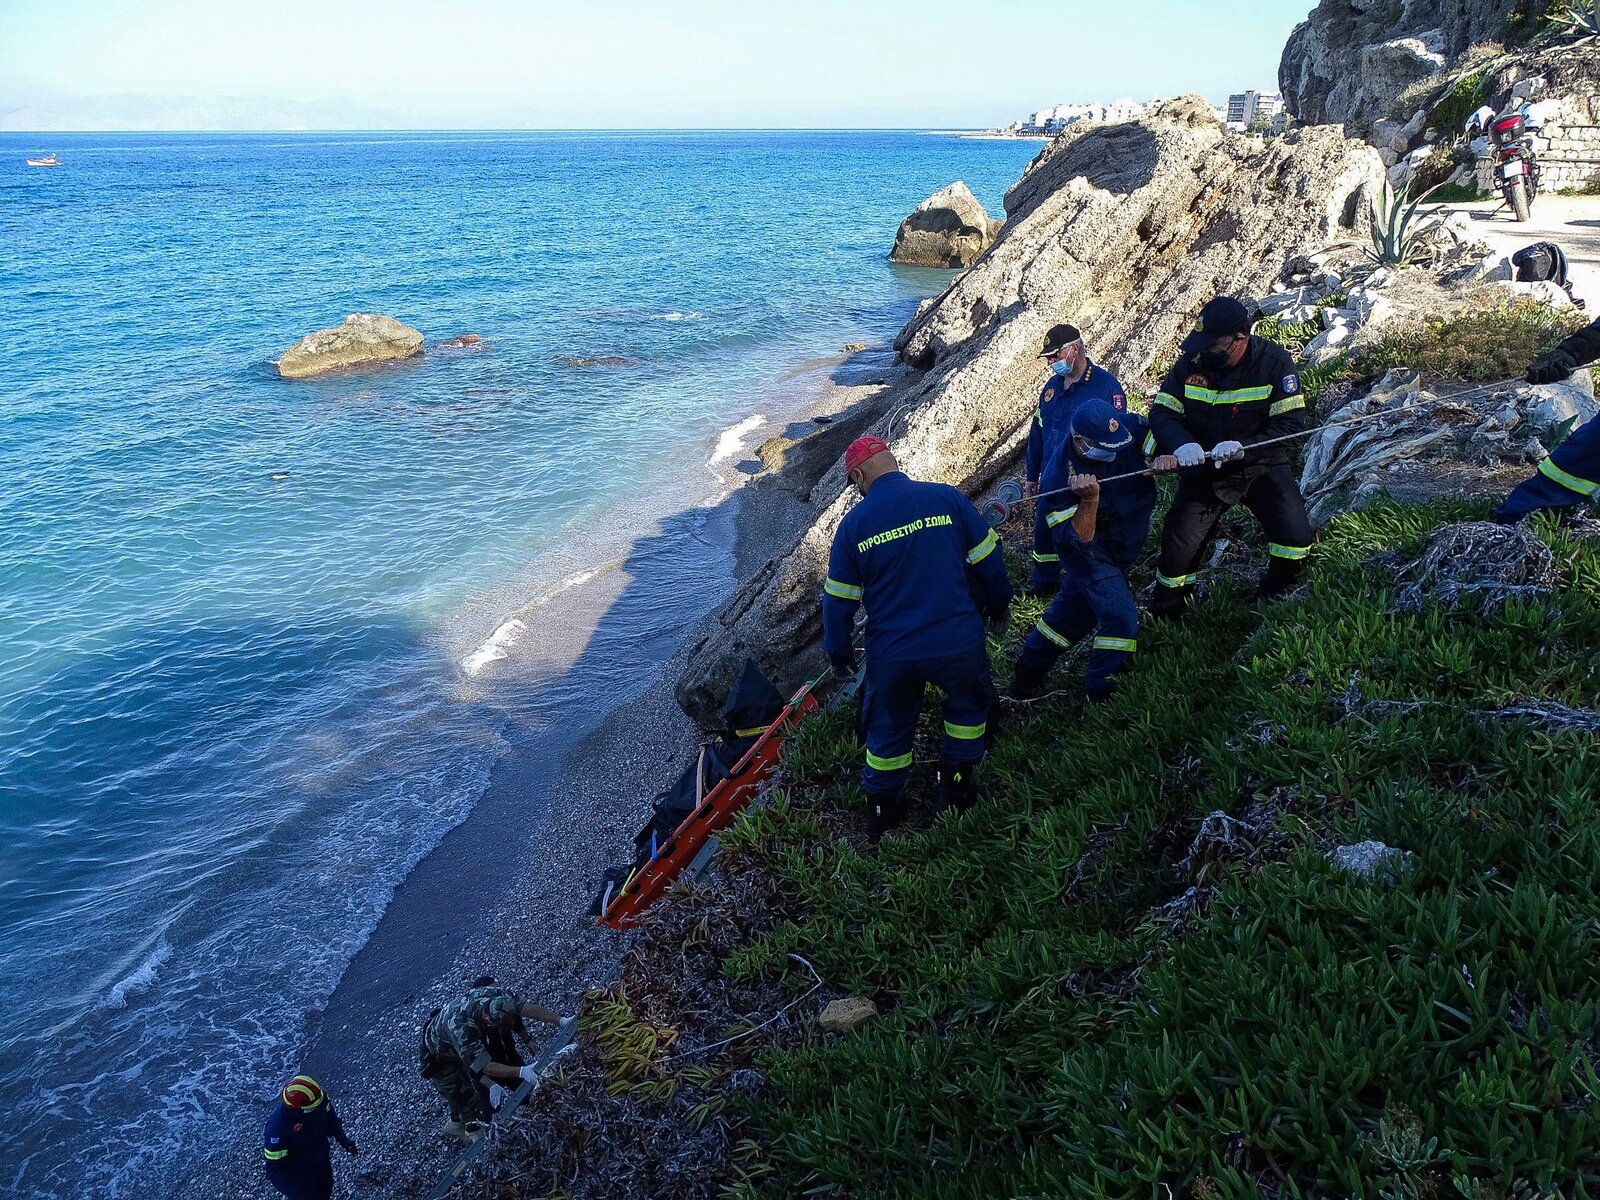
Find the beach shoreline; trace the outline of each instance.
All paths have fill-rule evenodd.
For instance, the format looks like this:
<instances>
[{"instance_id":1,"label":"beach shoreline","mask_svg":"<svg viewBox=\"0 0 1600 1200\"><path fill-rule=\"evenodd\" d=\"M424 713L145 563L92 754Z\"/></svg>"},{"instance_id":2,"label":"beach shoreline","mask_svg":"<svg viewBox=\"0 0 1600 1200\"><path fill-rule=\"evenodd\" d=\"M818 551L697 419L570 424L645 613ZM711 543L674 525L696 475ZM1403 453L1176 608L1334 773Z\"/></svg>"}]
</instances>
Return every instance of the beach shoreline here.
<instances>
[{"instance_id":1,"label":"beach shoreline","mask_svg":"<svg viewBox=\"0 0 1600 1200\"><path fill-rule=\"evenodd\" d=\"M446 1115L442 1100L417 1074L417 1033L429 1012L487 973L525 998L573 1012L584 992L611 980L629 936L594 927L583 915L604 870L625 860L652 796L679 775L702 735L676 703L673 690L700 629L722 599L798 536L814 515L808 486L837 452L818 453L814 441L836 442L876 415L882 382L893 373L893 352L878 346L865 354L826 357L798 371L791 397L757 397L762 439L737 463L724 436L706 466L736 470L720 498L665 518L631 545L626 557L522 611L539 635L564 621L577 640L558 679L549 681L573 708L554 721L513 733L473 811L407 874L366 943L350 962L326 1004L309 1019L302 1068L326 1084L362 1154L338 1165L336 1195L424 1196L461 1148L439 1134ZM240 1198L264 1194L254 1155L228 1154L221 1175L208 1174L204 1195ZM672 588L688 579L700 580L692 600L641 644L634 637L629 615L673 604ZM619 679L614 665L627 656L642 666ZM748 416L732 428L753 435L758 429ZM585 693L607 697L590 711L583 708ZM704 575L719 563L715 582Z\"/></svg>"}]
</instances>

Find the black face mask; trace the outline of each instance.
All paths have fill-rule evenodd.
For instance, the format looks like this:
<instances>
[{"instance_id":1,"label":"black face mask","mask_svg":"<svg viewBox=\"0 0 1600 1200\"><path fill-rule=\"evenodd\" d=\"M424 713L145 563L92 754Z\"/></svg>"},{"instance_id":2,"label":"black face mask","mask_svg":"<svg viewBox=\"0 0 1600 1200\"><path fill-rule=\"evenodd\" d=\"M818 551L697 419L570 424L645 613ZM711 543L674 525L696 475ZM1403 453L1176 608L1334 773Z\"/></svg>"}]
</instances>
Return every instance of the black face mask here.
<instances>
[{"instance_id":1,"label":"black face mask","mask_svg":"<svg viewBox=\"0 0 1600 1200\"><path fill-rule=\"evenodd\" d=\"M1231 349L1219 351L1210 349L1199 352L1196 356L1196 361L1204 368L1212 371L1225 369L1228 365L1233 350Z\"/></svg>"}]
</instances>

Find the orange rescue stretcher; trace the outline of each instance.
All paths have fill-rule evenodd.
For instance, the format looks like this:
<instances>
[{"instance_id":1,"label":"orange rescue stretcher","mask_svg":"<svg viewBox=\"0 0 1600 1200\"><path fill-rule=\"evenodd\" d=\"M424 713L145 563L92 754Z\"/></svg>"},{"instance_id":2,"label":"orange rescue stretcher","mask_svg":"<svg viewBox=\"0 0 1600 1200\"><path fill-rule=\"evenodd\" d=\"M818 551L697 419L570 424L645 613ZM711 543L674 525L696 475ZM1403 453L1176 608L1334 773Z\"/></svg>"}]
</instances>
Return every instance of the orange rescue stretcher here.
<instances>
[{"instance_id":1,"label":"orange rescue stretcher","mask_svg":"<svg viewBox=\"0 0 1600 1200\"><path fill-rule=\"evenodd\" d=\"M636 927L646 910L664 895L682 872L694 862L713 835L727 828L750 802L777 766L783 742L805 718L821 708L814 692L821 679L806 683L720 782L699 797L695 808L646 862L632 870L620 888L605 897L596 924L619 930Z\"/></svg>"}]
</instances>

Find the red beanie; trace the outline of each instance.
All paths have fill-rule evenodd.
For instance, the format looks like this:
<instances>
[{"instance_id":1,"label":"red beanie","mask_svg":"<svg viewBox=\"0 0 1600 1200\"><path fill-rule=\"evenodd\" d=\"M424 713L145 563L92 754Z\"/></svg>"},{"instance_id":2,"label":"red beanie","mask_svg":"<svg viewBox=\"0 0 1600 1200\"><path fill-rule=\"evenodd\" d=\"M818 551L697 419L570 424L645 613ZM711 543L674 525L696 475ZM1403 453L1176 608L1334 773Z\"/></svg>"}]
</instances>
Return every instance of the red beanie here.
<instances>
[{"instance_id":1,"label":"red beanie","mask_svg":"<svg viewBox=\"0 0 1600 1200\"><path fill-rule=\"evenodd\" d=\"M882 439L874 435L867 435L857 439L849 445L845 454L844 462L847 473L852 472L873 457L889 450L887 443Z\"/></svg>"}]
</instances>

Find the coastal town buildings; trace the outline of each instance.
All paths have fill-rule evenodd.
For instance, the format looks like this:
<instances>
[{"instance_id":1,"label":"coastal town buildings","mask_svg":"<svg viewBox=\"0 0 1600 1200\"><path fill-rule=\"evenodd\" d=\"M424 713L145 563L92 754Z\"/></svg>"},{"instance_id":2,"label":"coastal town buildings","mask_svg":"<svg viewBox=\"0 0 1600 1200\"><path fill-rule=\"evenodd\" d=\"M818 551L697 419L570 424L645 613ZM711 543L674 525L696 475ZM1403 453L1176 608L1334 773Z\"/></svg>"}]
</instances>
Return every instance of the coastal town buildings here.
<instances>
[{"instance_id":1,"label":"coastal town buildings","mask_svg":"<svg viewBox=\"0 0 1600 1200\"><path fill-rule=\"evenodd\" d=\"M1230 95L1224 120L1229 129L1240 132L1259 122L1271 125L1285 112L1285 104L1281 95L1252 90Z\"/></svg>"}]
</instances>

